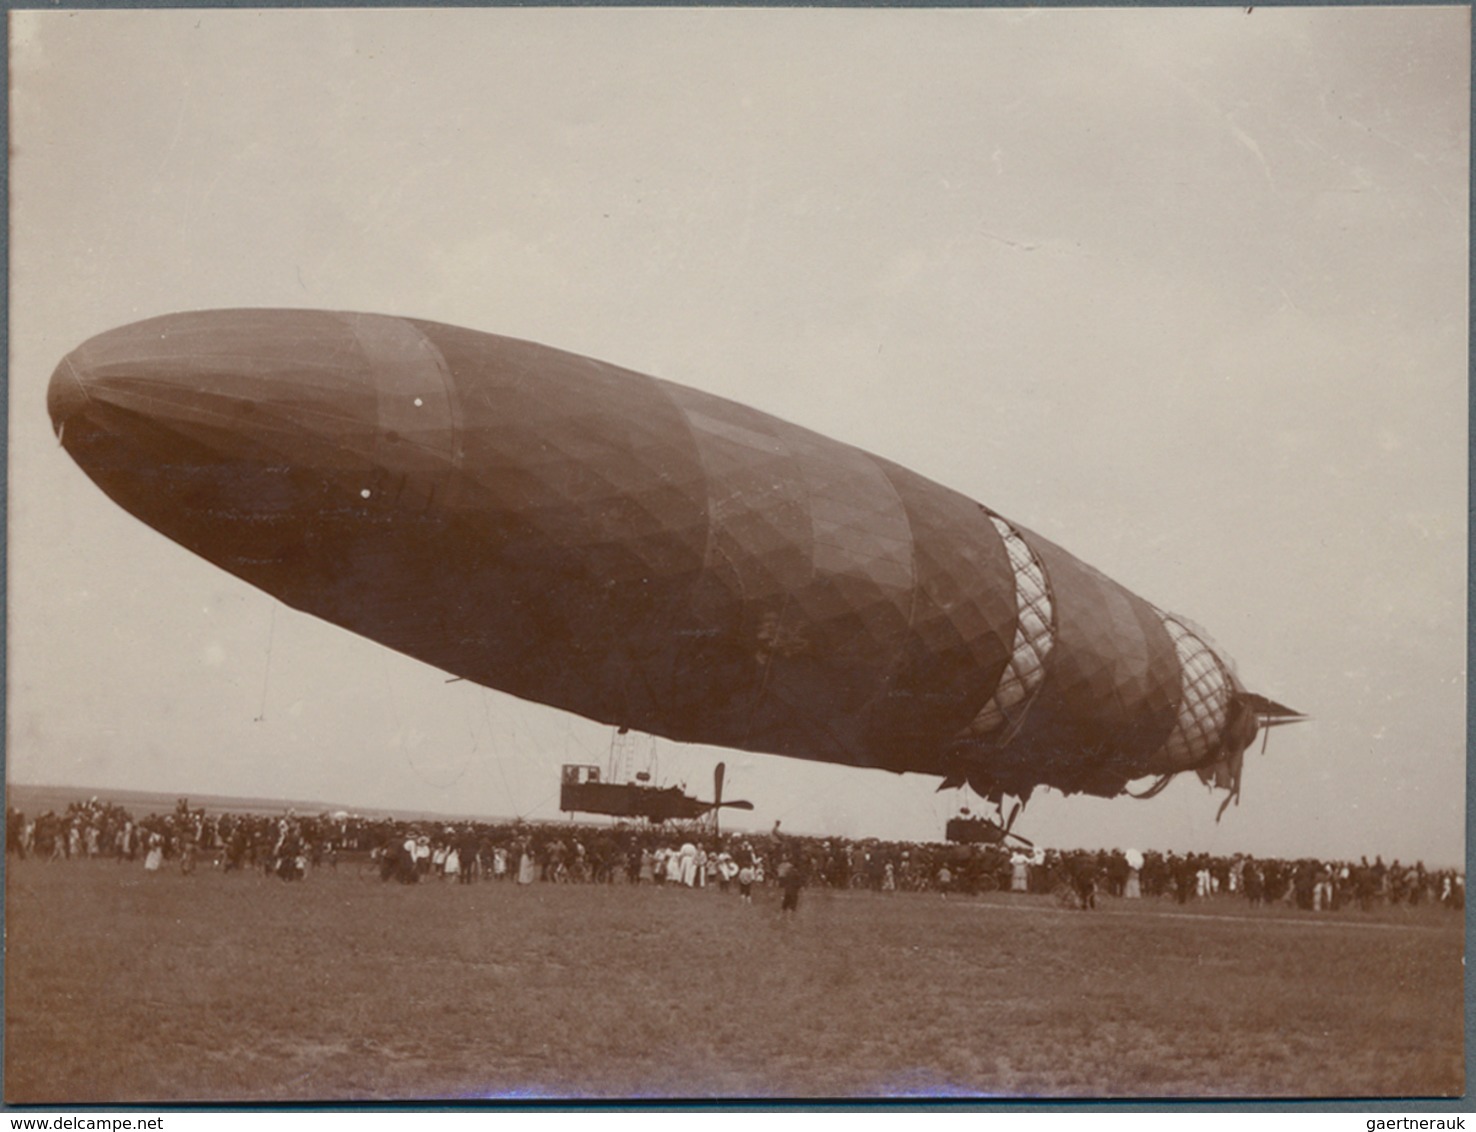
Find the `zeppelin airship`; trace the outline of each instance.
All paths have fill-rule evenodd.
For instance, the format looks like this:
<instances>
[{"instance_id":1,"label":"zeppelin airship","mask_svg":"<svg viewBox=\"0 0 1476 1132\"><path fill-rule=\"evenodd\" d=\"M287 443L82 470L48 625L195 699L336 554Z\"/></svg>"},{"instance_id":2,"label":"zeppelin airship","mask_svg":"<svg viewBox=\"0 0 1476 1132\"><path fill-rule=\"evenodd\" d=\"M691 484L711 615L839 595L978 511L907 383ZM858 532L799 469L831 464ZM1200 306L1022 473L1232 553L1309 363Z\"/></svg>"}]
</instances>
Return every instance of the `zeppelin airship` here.
<instances>
[{"instance_id":1,"label":"zeppelin airship","mask_svg":"<svg viewBox=\"0 0 1476 1132\"><path fill-rule=\"evenodd\" d=\"M895 463L724 398L539 344L406 317L306 309L177 312L94 336L62 359L49 383L48 408L60 443L104 493L153 529L287 604L466 680L616 726L688 742L939 778L999 802L1044 787L1108 797L1187 771L1236 794L1243 755L1262 729L1299 718L1298 713L1243 687L1231 663L1192 622L1140 598L1055 544L977 502Z\"/></svg>"}]
</instances>

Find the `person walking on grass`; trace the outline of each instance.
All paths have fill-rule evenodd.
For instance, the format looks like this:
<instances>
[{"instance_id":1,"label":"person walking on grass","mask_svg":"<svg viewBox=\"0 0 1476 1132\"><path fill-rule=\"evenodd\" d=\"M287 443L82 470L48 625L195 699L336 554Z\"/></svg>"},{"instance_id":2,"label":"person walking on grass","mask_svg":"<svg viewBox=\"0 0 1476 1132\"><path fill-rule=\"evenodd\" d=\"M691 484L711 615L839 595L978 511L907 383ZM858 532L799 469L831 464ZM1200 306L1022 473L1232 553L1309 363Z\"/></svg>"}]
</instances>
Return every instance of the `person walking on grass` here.
<instances>
[{"instance_id":1,"label":"person walking on grass","mask_svg":"<svg viewBox=\"0 0 1476 1132\"><path fill-rule=\"evenodd\" d=\"M164 844L163 837L157 833L153 833L150 838L149 847L145 860L145 870L149 872L158 872L162 866L164 854Z\"/></svg>"},{"instance_id":2,"label":"person walking on grass","mask_svg":"<svg viewBox=\"0 0 1476 1132\"><path fill-rule=\"evenodd\" d=\"M535 872L536 866L533 851L530 845L526 841L521 845L517 879L517 884L522 885L530 885L535 878Z\"/></svg>"},{"instance_id":3,"label":"person walking on grass","mask_svg":"<svg viewBox=\"0 0 1476 1132\"><path fill-rule=\"evenodd\" d=\"M788 916L797 912L800 891L803 886L803 878L798 868L790 860L786 859L779 865L778 877L783 896L781 904L781 914Z\"/></svg>"},{"instance_id":4,"label":"person walking on grass","mask_svg":"<svg viewBox=\"0 0 1476 1132\"><path fill-rule=\"evenodd\" d=\"M755 877L755 871L751 863L746 863L739 869L738 878L740 900L745 904L752 904L752 888Z\"/></svg>"}]
</instances>

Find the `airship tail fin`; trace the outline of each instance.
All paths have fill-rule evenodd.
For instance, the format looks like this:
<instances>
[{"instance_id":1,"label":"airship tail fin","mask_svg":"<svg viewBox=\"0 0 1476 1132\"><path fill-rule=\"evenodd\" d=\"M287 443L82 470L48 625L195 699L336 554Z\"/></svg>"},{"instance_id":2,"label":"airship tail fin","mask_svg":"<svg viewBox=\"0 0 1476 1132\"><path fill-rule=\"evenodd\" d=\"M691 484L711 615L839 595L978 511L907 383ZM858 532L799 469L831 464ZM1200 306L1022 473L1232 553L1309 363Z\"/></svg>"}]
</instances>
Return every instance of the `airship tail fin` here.
<instances>
[{"instance_id":1,"label":"airship tail fin","mask_svg":"<svg viewBox=\"0 0 1476 1132\"><path fill-rule=\"evenodd\" d=\"M1305 714L1255 693L1239 692L1238 697L1242 703L1259 717L1259 721L1262 727L1303 721L1311 718Z\"/></svg>"}]
</instances>

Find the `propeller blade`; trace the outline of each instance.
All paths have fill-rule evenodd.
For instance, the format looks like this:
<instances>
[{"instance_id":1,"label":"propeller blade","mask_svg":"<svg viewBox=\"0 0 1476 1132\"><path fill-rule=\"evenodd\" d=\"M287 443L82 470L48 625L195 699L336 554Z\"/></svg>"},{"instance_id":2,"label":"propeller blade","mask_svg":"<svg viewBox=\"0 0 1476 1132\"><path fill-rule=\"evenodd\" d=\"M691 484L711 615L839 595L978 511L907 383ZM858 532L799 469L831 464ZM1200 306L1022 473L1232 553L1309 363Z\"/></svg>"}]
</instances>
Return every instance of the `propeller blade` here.
<instances>
[{"instance_id":1,"label":"propeller blade","mask_svg":"<svg viewBox=\"0 0 1476 1132\"><path fill-rule=\"evenodd\" d=\"M723 806L722 791L725 774L725 763L720 761L716 765L714 772L714 801L711 809L713 833L717 834L719 829L718 812Z\"/></svg>"}]
</instances>

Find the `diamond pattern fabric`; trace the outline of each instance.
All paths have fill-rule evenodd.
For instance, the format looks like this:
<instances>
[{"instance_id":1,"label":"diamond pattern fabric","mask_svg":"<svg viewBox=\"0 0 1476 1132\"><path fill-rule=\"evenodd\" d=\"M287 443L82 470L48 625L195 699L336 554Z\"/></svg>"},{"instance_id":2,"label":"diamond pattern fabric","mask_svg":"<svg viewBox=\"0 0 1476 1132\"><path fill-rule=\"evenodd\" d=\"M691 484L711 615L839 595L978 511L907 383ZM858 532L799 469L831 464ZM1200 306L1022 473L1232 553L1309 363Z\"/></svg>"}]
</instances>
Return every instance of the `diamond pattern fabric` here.
<instances>
[{"instance_id":1,"label":"diamond pattern fabric","mask_svg":"<svg viewBox=\"0 0 1476 1132\"><path fill-rule=\"evenodd\" d=\"M990 701L969 726L969 733L997 741L1005 737L1007 727L1018 722L1045 680L1045 662L1053 643L1053 608L1043 568L1021 536L1002 518L990 514L989 519L1005 544L1014 576L1017 613L1016 631L1010 661Z\"/></svg>"},{"instance_id":2,"label":"diamond pattern fabric","mask_svg":"<svg viewBox=\"0 0 1476 1132\"><path fill-rule=\"evenodd\" d=\"M998 682L1008 661L1015 617L1009 558L1003 543L976 503L891 462L878 460L905 508L912 536L915 581L909 607L909 631L888 679L884 695L873 712L870 733L872 748L888 755L881 764L896 769L938 759L954 738L980 710Z\"/></svg>"},{"instance_id":3,"label":"diamond pattern fabric","mask_svg":"<svg viewBox=\"0 0 1476 1132\"><path fill-rule=\"evenodd\" d=\"M993 683L1004 658L997 625L1008 612L989 579L1007 565L993 532L961 533L956 522L976 509L968 501L882 460L730 402L661 382L693 432L709 484L710 543L703 587L708 609L719 615L707 643L753 662L725 666L724 688L731 698L720 712L702 712L702 736L721 726L729 744L806 755L818 749L857 765L894 766L940 746L975 709L982 683Z\"/></svg>"},{"instance_id":4,"label":"diamond pattern fabric","mask_svg":"<svg viewBox=\"0 0 1476 1132\"><path fill-rule=\"evenodd\" d=\"M1164 613L1162 621L1173 640L1180 665L1182 686L1177 720L1174 730L1158 755L1163 773L1196 767L1215 760L1221 754L1222 738L1227 721L1232 688L1224 669L1214 651L1180 619Z\"/></svg>"}]
</instances>

